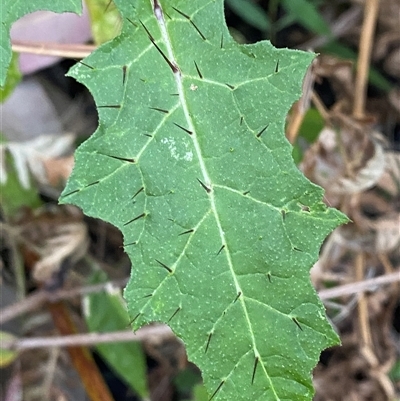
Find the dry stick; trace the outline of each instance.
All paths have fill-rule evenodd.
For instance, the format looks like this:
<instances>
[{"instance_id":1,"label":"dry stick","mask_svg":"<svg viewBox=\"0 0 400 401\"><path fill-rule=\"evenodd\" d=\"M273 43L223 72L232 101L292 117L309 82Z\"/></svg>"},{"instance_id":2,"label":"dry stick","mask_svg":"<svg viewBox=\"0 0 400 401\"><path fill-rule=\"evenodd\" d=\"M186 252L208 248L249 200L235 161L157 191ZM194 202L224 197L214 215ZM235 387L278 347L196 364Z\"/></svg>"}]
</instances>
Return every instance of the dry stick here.
<instances>
[{"instance_id":1,"label":"dry stick","mask_svg":"<svg viewBox=\"0 0 400 401\"><path fill-rule=\"evenodd\" d=\"M376 356L371 348L367 346L363 346L361 349L361 354L364 358L370 368L370 372L371 376L377 380L386 395L385 399L394 401L395 392L393 384L387 373L389 371L385 369L385 365L382 365L379 360Z\"/></svg>"},{"instance_id":2,"label":"dry stick","mask_svg":"<svg viewBox=\"0 0 400 401\"><path fill-rule=\"evenodd\" d=\"M293 107L290 120L286 132L286 137L292 145L296 140L302 123L304 119L305 114L309 108L312 95L315 77L315 76L313 67L315 63L314 61L308 69L305 77L303 82L302 91L303 92L302 96L296 103Z\"/></svg>"},{"instance_id":3,"label":"dry stick","mask_svg":"<svg viewBox=\"0 0 400 401\"><path fill-rule=\"evenodd\" d=\"M372 345L371 333L370 332L369 320L367 303L364 293L360 293L358 299L358 316L361 333L362 342L364 346L371 349ZM363 252L359 252L356 257L355 263L356 263L355 269L356 271L356 280L361 281L364 276L365 260L365 256Z\"/></svg>"},{"instance_id":4,"label":"dry stick","mask_svg":"<svg viewBox=\"0 0 400 401\"><path fill-rule=\"evenodd\" d=\"M319 291L319 296L321 300L338 298L338 297L350 295L363 292L375 287L387 284L395 283L400 281L400 272L393 272L395 273L388 274L381 276L357 282L343 285L339 286L329 289Z\"/></svg>"},{"instance_id":5,"label":"dry stick","mask_svg":"<svg viewBox=\"0 0 400 401\"><path fill-rule=\"evenodd\" d=\"M364 117L364 113L366 100L366 91L368 78L368 74L374 33L378 14L379 4L379 0L366 0L364 15L364 19L361 32L359 50L356 81L355 86L355 96L354 101L353 116L360 119Z\"/></svg>"},{"instance_id":6,"label":"dry stick","mask_svg":"<svg viewBox=\"0 0 400 401\"><path fill-rule=\"evenodd\" d=\"M395 391L394 386L391 380L388 376L389 369L386 368L385 365L381 365L377 357L371 348L365 345L362 349L362 354L370 366L372 376L376 378L386 395L386 399L390 400L394 400L395 395ZM396 271L386 253L382 253L378 254L378 258L384 267L385 271L388 275L391 272ZM399 287L398 283L392 283L392 291L395 290L394 295L399 294L400 287ZM397 276L400 277L400 272L396 272Z\"/></svg>"},{"instance_id":7,"label":"dry stick","mask_svg":"<svg viewBox=\"0 0 400 401\"><path fill-rule=\"evenodd\" d=\"M304 112L301 111L301 105L302 97L300 100L293 105L291 114L290 119L286 133L287 138L291 144L294 144L298 135L301 125L304 119Z\"/></svg>"},{"instance_id":8,"label":"dry stick","mask_svg":"<svg viewBox=\"0 0 400 401\"><path fill-rule=\"evenodd\" d=\"M378 256L379 261L381 262L385 270L386 274L390 274L391 273L395 270L391 262L386 253L379 253Z\"/></svg>"},{"instance_id":9,"label":"dry stick","mask_svg":"<svg viewBox=\"0 0 400 401\"><path fill-rule=\"evenodd\" d=\"M100 292L104 290L123 287L129 282L129 278L121 278L123 279L118 279L104 283L97 284L68 290L64 289L59 290L55 293L48 293L48 300L55 301L64 299L73 298L78 295L87 295L92 293L96 293Z\"/></svg>"},{"instance_id":10,"label":"dry stick","mask_svg":"<svg viewBox=\"0 0 400 401\"><path fill-rule=\"evenodd\" d=\"M98 47L90 45L72 44L46 43L38 42L12 41L12 51L19 53L27 53L40 55L77 59L85 58Z\"/></svg>"},{"instance_id":11,"label":"dry stick","mask_svg":"<svg viewBox=\"0 0 400 401\"><path fill-rule=\"evenodd\" d=\"M72 363L79 375L87 394L91 401L115 401L101 374L99 369L92 355L87 347L81 345L67 348ZM77 332L77 328L71 316L71 312L64 301L59 301L55 303L48 303L47 306L52 316L54 324L60 333L64 335L69 335Z\"/></svg>"},{"instance_id":12,"label":"dry stick","mask_svg":"<svg viewBox=\"0 0 400 401\"><path fill-rule=\"evenodd\" d=\"M47 298L46 292L41 290L36 292L33 294L28 296L22 300L1 309L0 312L0 326L6 322L35 309L42 305Z\"/></svg>"},{"instance_id":13,"label":"dry stick","mask_svg":"<svg viewBox=\"0 0 400 401\"><path fill-rule=\"evenodd\" d=\"M385 392L388 400L395 400L395 392L394 385L390 378L388 377L387 373L390 369L375 369L376 376L382 388ZM387 254L388 253L380 253L378 256L379 261L381 262L384 267L386 273L395 271L394 267L391 262ZM396 284L392 283L392 289L394 293L396 298L398 298L400 291L400 286L397 282ZM400 272L398 272L399 277L400 276Z\"/></svg>"},{"instance_id":14,"label":"dry stick","mask_svg":"<svg viewBox=\"0 0 400 401\"><path fill-rule=\"evenodd\" d=\"M87 295L87 294L100 292L110 287L122 287L126 285L129 279L125 278L99 284L67 290L63 289L55 292L48 292L44 290L40 290L22 300L22 301L15 303L0 310L0 325L23 314L38 308L46 301L50 301L54 302L60 300L73 298L80 295Z\"/></svg>"},{"instance_id":15,"label":"dry stick","mask_svg":"<svg viewBox=\"0 0 400 401\"><path fill-rule=\"evenodd\" d=\"M322 101L318 95L314 90L311 97L311 99L314 105L317 109L319 113L325 121L328 121L330 118L330 114L329 112Z\"/></svg>"},{"instance_id":16,"label":"dry stick","mask_svg":"<svg viewBox=\"0 0 400 401\"><path fill-rule=\"evenodd\" d=\"M150 326L146 326L135 332L129 330L104 333L90 333L70 335L55 337L43 337L27 338L11 340L3 340L1 343L1 349L11 349L19 351L30 349L56 347L64 347L87 346L105 343L132 342L144 341L150 337L165 338L169 339L175 337L172 331L167 325L152 325Z\"/></svg>"}]
</instances>

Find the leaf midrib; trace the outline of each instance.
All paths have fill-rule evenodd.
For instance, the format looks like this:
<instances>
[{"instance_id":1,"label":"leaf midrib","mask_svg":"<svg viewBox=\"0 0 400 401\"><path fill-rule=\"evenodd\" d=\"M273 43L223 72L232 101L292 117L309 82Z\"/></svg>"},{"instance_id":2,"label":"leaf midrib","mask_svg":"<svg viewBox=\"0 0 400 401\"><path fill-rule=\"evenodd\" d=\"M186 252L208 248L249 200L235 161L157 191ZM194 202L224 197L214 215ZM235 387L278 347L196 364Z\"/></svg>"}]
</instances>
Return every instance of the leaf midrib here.
<instances>
[{"instance_id":1,"label":"leaf midrib","mask_svg":"<svg viewBox=\"0 0 400 401\"><path fill-rule=\"evenodd\" d=\"M180 69L175 57L172 44L170 39L168 33L164 18L163 12L161 11L161 19L154 15L159 26L162 38L167 50L167 57L174 65L178 66L178 71L173 73L177 87L177 90L184 114L188 125L188 129L192 132L191 138L193 142L205 185L212 189L208 194L212 211L216 221L221 241L224 246L224 251L237 293L238 294L244 295L235 273L231 256L225 237L217 209L211 180L202 156L201 149L197 137L197 133L189 112L184 92L183 84ZM244 296L239 296L239 300L241 304L251 336L254 353L254 357L258 359L269 382L270 388L274 394L276 400L279 400L270 376L266 370L265 365L257 349L256 343L250 318L245 304L245 300ZM159 5L161 10L162 10L161 5Z\"/></svg>"}]
</instances>

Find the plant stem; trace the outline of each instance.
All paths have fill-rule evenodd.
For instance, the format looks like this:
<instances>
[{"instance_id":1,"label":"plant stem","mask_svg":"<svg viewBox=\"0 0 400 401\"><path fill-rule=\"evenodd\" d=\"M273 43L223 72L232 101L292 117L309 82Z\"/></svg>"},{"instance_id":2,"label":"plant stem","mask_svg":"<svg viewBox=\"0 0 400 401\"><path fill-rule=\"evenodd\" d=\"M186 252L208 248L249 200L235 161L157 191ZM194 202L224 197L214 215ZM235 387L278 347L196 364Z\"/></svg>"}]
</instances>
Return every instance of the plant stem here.
<instances>
[{"instance_id":1,"label":"plant stem","mask_svg":"<svg viewBox=\"0 0 400 401\"><path fill-rule=\"evenodd\" d=\"M353 112L353 117L360 119L364 117L368 76L374 33L379 9L379 0L366 0L364 14L364 19L361 32L359 50L356 81L355 86L355 94Z\"/></svg>"}]
</instances>

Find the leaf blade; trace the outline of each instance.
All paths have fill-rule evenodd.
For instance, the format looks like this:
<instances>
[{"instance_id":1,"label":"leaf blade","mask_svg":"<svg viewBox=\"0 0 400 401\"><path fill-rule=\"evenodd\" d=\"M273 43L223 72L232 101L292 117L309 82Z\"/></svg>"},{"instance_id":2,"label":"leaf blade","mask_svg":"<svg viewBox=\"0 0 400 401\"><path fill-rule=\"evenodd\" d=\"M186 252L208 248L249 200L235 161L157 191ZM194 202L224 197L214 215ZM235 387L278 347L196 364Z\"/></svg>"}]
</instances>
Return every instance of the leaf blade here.
<instances>
[{"instance_id":1,"label":"leaf blade","mask_svg":"<svg viewBox=\"0 0 400 401\"><path fill-rule=\"evenodd\" d=\"M125 247L134 267L125 295L135 328L152 321L166 321L187 346L188 357L202 369L206 387L213 400L284 399L311 400L313 391L309 375L322 349L338 341L324 317L324 309L309 281L309 268L316 259L323 238L345 218L322 204L322 190L304 179L291 160L291 149L283 134L284 119L289 107L300 94L301 78L314 55L300 52L274 49L268 41L242 47L232 40L223 20L223 1L161 2L137 2L135 11L121 0L116 2L125 20L121 36L85 60L93 69L77 66L71 73L88 85L99 105L121 105L100 109L100 128L77 152L76 168L61 200L79 204L87 214L106 219L124 232ZM104 97L104 80L115 83ZM116 64L109 65L110 52Z\"/></svg>"}]
</instances>

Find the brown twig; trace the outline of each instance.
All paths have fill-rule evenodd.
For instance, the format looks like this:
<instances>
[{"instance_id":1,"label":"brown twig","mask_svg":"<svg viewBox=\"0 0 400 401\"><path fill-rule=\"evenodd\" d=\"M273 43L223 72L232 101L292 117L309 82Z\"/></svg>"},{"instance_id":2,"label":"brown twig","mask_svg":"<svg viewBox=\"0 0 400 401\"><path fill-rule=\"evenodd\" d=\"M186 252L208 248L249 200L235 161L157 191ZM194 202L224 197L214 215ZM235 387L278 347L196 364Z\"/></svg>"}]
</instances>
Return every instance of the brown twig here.
<instances>
[{"instance_id":1,"label":"brown twig","mask_svg":"<svg viewBox=\"0 0 400 401\"><path fill-rule=\"evenodd\" d=\"M368 75L372 48L373 44L373 37L377 20L379 7L379 0L366 0L364 14L364 19L361 32L360 39L359 52L357 68L357 73L355 85L355 94L353 111L353 115L355 118L362 119L364 115L366 99L366 92L368 79Z\"/></svg>"},{"instance_id":2,"label":"brown twig","mask_svg":"<svg viewBox=\"0 0 400 401\"><path fill-rule=\"evenodd\" d=\"M343 285L328 289L319 291L319 296L321 300L328 299L332 299L344 296L360 293L368 290L375 287L393 283L400 282L400 272L396 272L386 275L352 283Z\"/></svg>"},{"instance_id":3,"label":"brown twig","mask_svg":"<svg viewBox=\"0 0 400 401\"><path fill-rule=\"evenodd\" d=\"M21 351L31 349L55 347L65 347L88 346L106 343L141 341L153 336L167 338L173 338L174 334L168 326L164 325L152 325L150 326L146 326L134 332L130 330L102 333L91 333L67 335L56 337L41 337L25 338L13 340L3 340L1 346L4 349L12 349L17 351Z\"/></svg>"},{"instance_id":4,"label":"brown twig","mask_svg":"<svg viewBox=\"0 0 400 401\"><path fill-rule=\"evenodd\" d=\"M358 317L360 329L360 333L362 340L363 345L368 348L372 348L372 341L369 322L368 309L367 301L363 292L360 292L358 299ZM365 260L365 256L363 252L359 252L356 257L355 262L356 280L361 281L364 276Z\"/></svg>"},{"instance_id":5,"label":"brown twig","mask_svg":"<svg viewBox=\"0 0 400 401\"><path fill-rule=\"evenodd\" d=\"M301 125L304 119L304 115L305 114L300 111L301 107L300 103L301 99L293 105L289 123L286 132L286 136L290 143L294 144L298 135Z\"/></svg>"},{"instance_id":6,"label":"brown twig","mask_svg":"<svg viewBox=\"0 0 400 401\"><path fill-rule=\"evenodd\" d=\"M319 113L325 121L329 121L330 119L330 114L329 112L322 101L318 95L314 90L311 97L311 99L314 105L317 109Z\"/></svg>"},{"instance_id":7,"label":"brown twig","mask_svg":"<svg viewBox=\"0 0 400 401\"><path fill-rule=\"evenodd\" d=\"M304 119L305 114L309 108L312 95L315 77L313 70L314 62L309 68L303 81L302 96L293 106L289 122L286 131L286 136L291 144L295 142L299 132L302 123Z\"/></svg>"},{"instance_id":8,"label":"brown twig","mask_svg":"<svg viewBox=\"0 0 400 401\"><path fill-rule=\"evenodd\" d=\"M92 293L100 292L104 290L108 287L124 287L128 281L128 278L124 278L104 283L87 286L68 290L63 289L55 292L49 292L45 290L39 290L21 301L6 307L0 310L0 325L19 316L30 311L37 309L47 301L55 302L64 299L70 299L80 295L86 295Z\"/></svg>"},{"instance_id":9,"label":"brown twig","mask_svg":"<svg viewBox=\"0 0 400 401\"><path fill-rule=\"evenodd\" d=\"M19 53L27 53L45 56L51 56L75 59L81 59L86 57L98 47L92 45L72 44L49 43L43 42L35 42L17 41L13 40L12 43L12 51Z\"/></svg>"},{"instance_id":10,"label":"brown twig","mask_svg":"<svg viewBox=\"0 0 400 401\"><path fill-rule=\"evenodd\" d=\"M385 273L388 274L392 273L394 270L394 268L389 258L386 253L380 253L379 255L378 253L378 258L385 270ZM400 273L399 274L400 276Z\"/></svg>"},{"instance_id":11,"label":"brown twig","mask_svg":"<svg viewBox=\"0 0 400 401\"><path fill-rule=\"evenodd\" d=\"M72 363L79 375L87 394L91 401L114 401L114 399L102 376L98 367L94 360L93 356L87 347L80 345L78 345L68 347L68 352ZM78 331L74 323L69 310L64 301L57 301L59 302L46 304L52 316L55 325L60 333L64 335L72 335Z\"/></svg>"}]
</instances>

